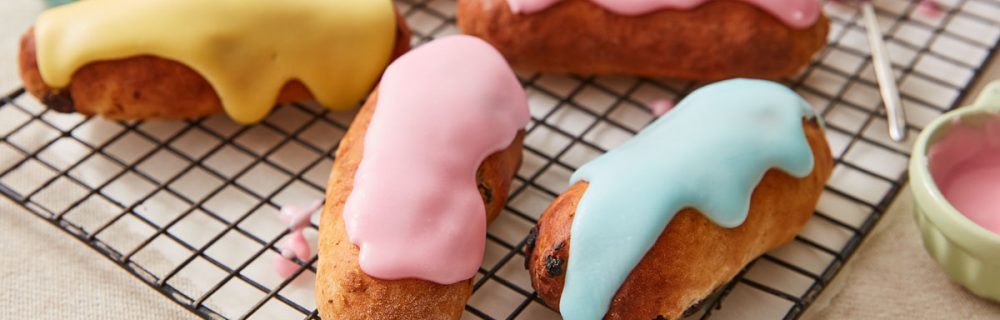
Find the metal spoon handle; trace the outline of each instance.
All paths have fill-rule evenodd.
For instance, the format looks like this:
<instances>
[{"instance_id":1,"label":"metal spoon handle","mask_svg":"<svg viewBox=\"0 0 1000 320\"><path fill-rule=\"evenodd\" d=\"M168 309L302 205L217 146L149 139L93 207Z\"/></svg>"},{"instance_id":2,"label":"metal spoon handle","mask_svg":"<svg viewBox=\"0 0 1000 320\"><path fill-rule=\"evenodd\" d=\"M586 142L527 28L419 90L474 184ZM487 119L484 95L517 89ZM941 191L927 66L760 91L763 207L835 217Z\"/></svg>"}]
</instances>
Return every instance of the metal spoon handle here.
<instances>
[{"instance_id":1,"label":"metal spoon handle","mask_svg":"<svg viewBox=\"0 0 1000 320\"><path fill-rule=\"evenodd\" d=\"M869 44L871 51L874 69L888 118L889 134L894 141L902 141L906 139L906 125L905 116L891 63L888 57L886 47L873 4L869 1L861 1L861 8L866 26Z\"/></svg>"}]
</instances>

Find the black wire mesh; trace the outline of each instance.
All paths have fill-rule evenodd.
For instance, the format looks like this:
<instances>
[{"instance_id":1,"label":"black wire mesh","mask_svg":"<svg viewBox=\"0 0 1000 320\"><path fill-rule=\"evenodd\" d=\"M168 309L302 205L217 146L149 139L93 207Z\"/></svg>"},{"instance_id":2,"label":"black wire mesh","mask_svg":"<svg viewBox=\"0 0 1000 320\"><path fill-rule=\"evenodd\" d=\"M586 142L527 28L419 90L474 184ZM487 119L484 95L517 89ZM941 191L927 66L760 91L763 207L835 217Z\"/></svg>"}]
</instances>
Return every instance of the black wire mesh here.
<instances>
[{"instance_id":1,"label":"black wire mesh","mask_svg":"<svg viewBox=\"0 0 1000 320\"><path fill-rule=\"evenodd\" d=\"M0 192L98 251L174 301L205 318L318 318L312 296L315 256L288 279L276 277L269 266L286 231L275 215L282 204L302 204L322 196L337 145L353 116L305 104L286 105L256 126L237 126L222 115L189 121L141 121L115 122L48 111L21 89L4 96L0 107ZM813 219L793 243L769 253L749 265L694 317L746 318L749 313L762 318L798 318L836 274L873 227L906 181L905 167L911 141L897 143L889 140L859 15L851 6L829 2L825 8L833 23L829 44L806 70L786 82L806 97L827 120L827 135L837 159L835 170ZM489 229L486 258L474 282L475 291L466 308L466 318L549 319L558 317L539 302L522 267L526 235L548 203L564 189L569 176L577 167L630 137L655 117L644 107L659 98L680 98L698 85L668 80L520 74L531 101L532 117L526 140L523 165L515 181L506 212ZM996 51L1000 32L1000 0L945 0L940 16L921 13L917 1L877 1L879 17L886 34L909 119L911 140L934 117L956 105ZM413 29L415 45L456 32L453 0L398 0L398 4ZM315 240L315 220L306 235Z\"/></svg>"}]
</instances>

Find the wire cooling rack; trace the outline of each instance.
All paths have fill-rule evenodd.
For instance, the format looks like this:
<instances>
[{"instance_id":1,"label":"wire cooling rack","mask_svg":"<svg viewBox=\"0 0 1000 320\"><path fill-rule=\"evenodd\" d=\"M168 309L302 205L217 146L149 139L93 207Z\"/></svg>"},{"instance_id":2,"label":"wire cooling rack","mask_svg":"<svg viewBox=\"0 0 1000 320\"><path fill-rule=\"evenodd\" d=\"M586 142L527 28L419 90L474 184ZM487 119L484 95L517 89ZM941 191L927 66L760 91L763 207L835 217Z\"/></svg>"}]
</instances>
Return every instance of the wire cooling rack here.
<instances>
[{"instance_id":1,"label":"wire cooling rack","mask_svg":"<svg viewBox=\"0 0 1000 320\"><path fill-rule=\"evenodd\" d=\"M285 231L276 214L282 204L304 204L322 196L337 145L353 115L333 112L307 104L284 105L258 126L238 126L222 115L189 121L144 121L116 122L48 111L21 89L2 97L0 116L0 192L95 249L171 299L203 317L275 319L317 318L313 294L315 256L288 279L278 277L271 268ZM889 139L857 9L834 2L824 7L833 22L829 44L806 70L787 81L826 118L828 139L837 159L834 173L822 197L815 215L794 242L769 253L748 266L694 317L705 318L798 318L837 273L872 228L906 181L905 169L911 140L901 144ZM507 209L489 229L486 258L474 282L475 291L466 308L465 318L554 319L559 317L540 303L523 268L525 236L547 204L564 189L574 168L628 139L655 117L644 107L656 99L678 99L698 85L670 80L520 74L529 96L533 120L527 133L523 164L516 179ZM909 118L911 139L934 117L957 105L983 65L995 53L1000 32L1000 0L943 0L944 11L938 16L922 14L916 1L876 1ZM414 44L458 32L454 24L454 0L402 0L397 2L414 30ZM315 245L317 216L306 236Z\"/></svg>"}]
</instances>

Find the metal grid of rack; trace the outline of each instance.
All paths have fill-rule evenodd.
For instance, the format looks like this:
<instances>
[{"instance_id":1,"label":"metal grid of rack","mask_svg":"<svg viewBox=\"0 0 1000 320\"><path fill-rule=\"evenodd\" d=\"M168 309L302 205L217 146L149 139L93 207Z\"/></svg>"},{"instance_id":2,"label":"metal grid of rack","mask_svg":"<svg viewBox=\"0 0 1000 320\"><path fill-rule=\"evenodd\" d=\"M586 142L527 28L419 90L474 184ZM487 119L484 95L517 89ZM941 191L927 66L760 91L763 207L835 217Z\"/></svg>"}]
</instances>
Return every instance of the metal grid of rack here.
<instances>
[{"instance_id":1,"label":"metal grid of rack","mask_svg":"<svg viewBox=\"0 0 1000 320\"><path fill-rule=\"evenodd\" d=\"M279 278L270 267L286 232L275 214L282 204L303 204L322 196L337 145L353 116L305 104L282 106L258 126L237 126L222 115L188 121L141 121L115 122L49 111L20 89L0 99L0 192L93 248L175 302L206 318L318 318L312 296L315 256L289 278ZM900 144L889 140L859 15L853 6L829 2L824 6L832 21L830 43L803 72L785 82L804 96L827 119L827 133L837 164L814 217L794 242L761 257L746 268L694 317L705 318L798 318L837 273L872 228L906 181L905 169L910 143L927 122L958 103L996 50L1000 32L1000 0L945 0L940 15L922 13L917 1L888 0L876 2L908 113L911 140ZM489 230L486 258L474 282L475 291L466 308L465 318L551 319L559 316L544 307L534 294L523 266L526 235L548 203L566 188L566 181L575 168L627 139L655 118L645 107L659 98L678 99L698 85L672 80L519 74L529 96L533 121L527 131L523 165L515 181L508 207ZM453 0L400 0L396 1L413 29L415 45L456 32ZM317 217L306 235L315 244Z\"/></svg>"}]
</instances>

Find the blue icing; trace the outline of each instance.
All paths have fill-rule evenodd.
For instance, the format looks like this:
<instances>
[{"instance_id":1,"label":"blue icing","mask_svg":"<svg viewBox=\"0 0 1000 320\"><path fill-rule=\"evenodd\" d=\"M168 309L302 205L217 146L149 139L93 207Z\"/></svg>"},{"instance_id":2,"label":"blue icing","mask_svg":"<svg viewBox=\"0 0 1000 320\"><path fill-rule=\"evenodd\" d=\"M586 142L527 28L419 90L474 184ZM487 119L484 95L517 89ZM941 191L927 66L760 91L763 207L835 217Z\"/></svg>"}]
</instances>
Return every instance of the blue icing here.
<instances>
[{"instance_id":1,"label":"blue icing","mask_svg":"<svg viewBox=\"0 0 1000 320\"><path fill-rule=\"evenodd\" d=\"M686 207L696 208L720 226L732 228L742 224L748 213L751 193L768 169L777 168L796 177L806 177L813 169L813 155L802 128L802 119L815 117L813 111L805 101L791 90L777 83L759 80L735 79L708 85L692 93L667 114L654 122L629 141L580 168L572 177L572 182L587 180L589 185L578 205L571 229L570 257L560 304L561 314L568 320L600 319L606 314L612 298L630 273L648 251L677 212Z\"/></svg>"},{"instance_id":2,"label":"blue icing","mask_svg":"<svg viewBox=\"0 0 1000 320\"><path fill-rule=\"evenodd\" d=\"M50 7L52 7L70 3L74 1L75 0L45 0L46 4Z\"/></svg>"}]
</instances>

